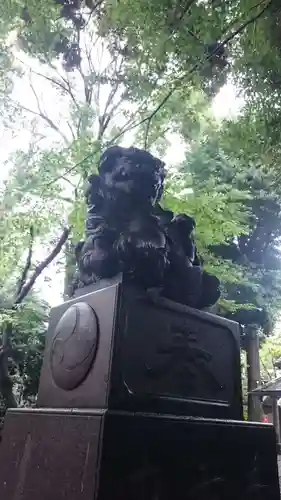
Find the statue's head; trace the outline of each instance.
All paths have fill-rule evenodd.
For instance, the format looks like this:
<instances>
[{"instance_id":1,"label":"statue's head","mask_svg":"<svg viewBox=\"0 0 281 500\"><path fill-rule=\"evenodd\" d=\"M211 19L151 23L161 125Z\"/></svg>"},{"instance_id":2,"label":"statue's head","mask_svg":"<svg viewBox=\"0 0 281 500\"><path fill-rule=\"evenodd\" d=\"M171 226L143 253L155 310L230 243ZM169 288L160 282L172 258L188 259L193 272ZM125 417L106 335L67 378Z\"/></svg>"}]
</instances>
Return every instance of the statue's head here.
<instances>
[{"instance_id":1,"label":"statue's head","mask_svg":"<svg viewBox=\"0 0 281 500\"><path fill-rule=\"evenodd\" d=\"M132 147L128 148L114 146L107 149L101 156L99 167L99 173L101 180L108 190L112 197L129 196L136 200L148 201L154 204L159 201L162 195L164 186L165 172L164 163L153 156L147 151Z\"/></svg>"}]
</instances>

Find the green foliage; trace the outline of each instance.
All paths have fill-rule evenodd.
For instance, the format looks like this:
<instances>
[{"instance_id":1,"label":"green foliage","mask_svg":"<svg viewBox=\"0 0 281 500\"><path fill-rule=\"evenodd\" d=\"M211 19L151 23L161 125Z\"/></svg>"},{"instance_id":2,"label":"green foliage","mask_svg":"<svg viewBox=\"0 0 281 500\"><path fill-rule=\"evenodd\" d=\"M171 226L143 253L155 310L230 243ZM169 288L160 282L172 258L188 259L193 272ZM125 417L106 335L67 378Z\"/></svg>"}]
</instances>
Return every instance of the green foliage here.
<instances>
[{"instance_id":1,"label":"green foliage","mask_svg":"<svg viewBox=\"0 0 281 500\"><path fill-rule=\"evenodd\" d=\"M172 177L168 185L164 203L176 213L188 213L196 219L196 237L199 253L203 257L206 270L218 276L222 283L222 293L221 308L233 310L238 307L235 301L228 301L227 284L248 283L247 273L238 265L234 264L230 260L219 259L213 255L210 249L210 245L226 244L240 234L247 234L248 226L248 212L240 202L249 198L247 191L240 191L227 184L223 185L218 185L215 177L209 177L205 183L195 176L194 162L203 172L206 159L204 149L200 147L187 155L186 163L182 167L181 172ZM217 166L216 162L212 163ZM211 159L209 156L209 164Z\"/></svg>"},{"instance_id":2,"label":"green foliage","mask_svg":"<svg viewBox=\"0 0 281 500\"><path fill-rule=\"evenodd\" d=\"M14 391L18 404L22 406L27 404L34 403L37 393L44 346L47 326L49 307L37 294L31 293L22 305L13 311L7 307L12 298L7 296L5 298L4 305L8 308L2 308L2 304L0 304L0 333L8 323L12 325L12 334L10 340L10 345L14 356L9 360L9 370L14 386ZM0 407L1 405L1 393L0 395Z\"/></svg>"},{"instance_id":3,"label":"green foliage","mask_svg":"<svg viewBox=\"0 0 281 500\"><path fill-rule=\"evenodd\" d=\"M218 237L213 236L206 243L207 251L219 258L220 268L224 269L223 261L232 268L233 263L237 272L240 280L233 279L233 272L228 275L232 277L227 279L227 273L222 277L226 295L231 300L241 304L241 307L251 304L259 308L265 308L274 316L280 309L280 253L278 248L280 237L280 200L279 193L273 189L273 176L260 163L247 165L239 155L235 156L236 150L231 155L230 148L224 147L224 142L219 139L220 129L218 129L216 138L213 130L210 138L194 144L188 157L188 167L191 173L196 192L196 186L205 191L211 183L214 187L214 204L218 194L228 198L225 209L219 206L216 210L214 219L218 223L208 221L207 225L212 224ZM239 137L235 137L236 129L224 132L239 144ZM208 229L202 232L208 236ZM222 232L226 236L223 243ZM211 200L207 206L213 206ZM203 213L208 213L206 207ZM240 227L236 225L240 221Z\"/></svg>"},{"instance_id":4,"label":"green foliage","mask_svg":"<svg viewBox=\"0 0 281 500\"><path fill-rule=\"evenodd\" d=\"M166 194L165 201L168 207L177 213L181 212L185 213L189 213L196 218L197 227L196 234L200 253L208 253L208 247L212 244L218 244L231 238L238 234L246 233L247 229L247 212L240 209L243 193L231 189L230 185L220 190L213 181L206 185L200 185L193 180L191 193L186 193L185 189L172 177ZM185 168L191 168L188 162Z\"/></svg>"},{"instance_id":5,"label":"green foliage","mask_svg":"<svg viewBox=\"0 0 281 500\"><path fill-rule=\"evenodd\" d=\"M280 376L280 369L276 368L275 364L277 360L281 359L281 334L277 331L275 334L264 341L260 349L261 376L262 383L265 383L275 379L276 377Z\"/></svg>"},{"instance_id":6,"label":"green foliage","mask_svg":"<svg viewBox=\"0 0 281 500\"><path fill-rule=\"evenodd\" d=\"M191 75L190 71L195 64L206 56L206 48L207 44L220 39L222 32L222 25L226 15L225 9L215 9L207 2L193 3L192 8L188 8L189 4L183 6L176 2L154 2L130 0L123 0L118 3L118 9L112 2L105 2L105 9L101 21L101 29L108 34L117 33L128 49L127 56L130 60L140 62L141 67L145 69L148 74L162 74L166 72L173 72L173 80L185 74L189 81L193 78L197 84L199 75ZM215 81L218 74L216 68L206 65L204 69L207 74L207 80ZM157 33L157 43L155 43L155 33ZM223 71L218 75L222 77ZM130 47L135 48L130 51Z\"/></svg>"},{"instance_id":7,"label":"green foliage","mask_svg":"<svg viewBox=\"0 0 281 500\"><path fill-rule=\"evenodd\" d=\"M49 307L46 303L41 300L29 300L24 303L18 314L18 318L14 326L14 333L13 337L14 346L17 351L16 364L12 373L16 387L20 404L26 404L34 401L37 394L42 360L42 356L45 343L45 338L47 327Z\"/></svg>"}]
</instances>

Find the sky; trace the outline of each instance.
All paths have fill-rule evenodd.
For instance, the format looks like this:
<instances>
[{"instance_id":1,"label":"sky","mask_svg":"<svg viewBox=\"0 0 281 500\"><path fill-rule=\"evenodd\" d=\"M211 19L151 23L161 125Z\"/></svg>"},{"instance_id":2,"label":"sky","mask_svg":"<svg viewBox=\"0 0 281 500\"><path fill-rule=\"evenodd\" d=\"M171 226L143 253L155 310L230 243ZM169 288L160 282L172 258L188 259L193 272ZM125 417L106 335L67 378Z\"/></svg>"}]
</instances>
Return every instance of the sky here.
<instances>
[{"instance_id":1,"label":"sky","mask_svg":"<svg viewBox=\"0 0 281 500\"><path fill-rule=\"evenodd\" d=\"M0 141L1 151L0 174L0 184L8 175L8 167L5 162L13 151L22 148L24 149L30 140L32 131L28 121L24 129L17 130L15 134L5 128L0 121ZM63 279L62 275L57 273L55 265L50 265L37 281L36 286L52 307L62 302ZM229 82L220 91L213 101L212 106L213 113L218 120L227 117L235 116L243 104L242 100L238 97L234 86ZM48 115L66 132L65 125L64 112L61 102L56 104L57 94L52 95L52 90L49 85L45 85L41 78L40 80L32 82L36 87L36 89L40 88L40 93L38 96L48 111ZM172 133L169 138L171 143L167 150L163 159L168 166L175 166L184 160L185 153L185 149L178 135ZM14 97L15 101L20 102L31 109L36 109L36 98L31 90L29 79L21 79L20 84L15 86ZM46 255L39 248L34 257L41 261ZM51 134L47 140L50 144L54 139ZM106 101L107 95L101 96L101 101ZM20 58L24 58L23 53ZM47 276L48 281L45 281Z\"/></svg>"}]
</instances>

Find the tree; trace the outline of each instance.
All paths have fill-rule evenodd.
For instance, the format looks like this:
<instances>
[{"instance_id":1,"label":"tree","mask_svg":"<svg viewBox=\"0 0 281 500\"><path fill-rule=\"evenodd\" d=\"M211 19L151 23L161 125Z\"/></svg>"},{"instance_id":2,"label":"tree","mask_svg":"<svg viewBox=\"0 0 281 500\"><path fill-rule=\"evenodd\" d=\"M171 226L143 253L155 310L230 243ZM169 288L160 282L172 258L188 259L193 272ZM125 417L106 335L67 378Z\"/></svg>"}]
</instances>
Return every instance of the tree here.
<instances>
[{"instance_id":1,"label":"tree","mask_svg":"<svg viewBox=\"0 0 281 500\"><path fill-rule=\"evenodd\" d=\"M0 277L4 302L1 309L1 334L2 338L0 370L0 389L5 405L15 406L20 396L25 399L33 394L38 376L38 363L41 350L45 308L35 299L30 303L22 303L42 269L54 255L52 249L48 254L48 247L53 247L53 241L56 237L64 217L72 227L72 238L67 245L64 263L66 267L66 293L72 274L72 245L83 235L85 207L82 196L83 184L102 145L109 141L112 137L121 135L125 127L129 130L136 120L140 120L145 97L148 104L150 87L143 95L142 100L136 101L132 91L136 83L126 78L126 65L118 47L98 34L90 18L88 28L78 46L83 56L72 73L69 67L56 60L52 46L41 36L46 34L40 22L34 24L30 39L29 28L20 32L21 46L31 54L39 55L41 63L17 50L6 47L7 53L12 54L11 60L20 75L20 80L13 74L13 87L9 94L3 93L3 110L7 125L16 136L19 128L32 118L32 128L27 145L10 156L6 164L10 175L4 183L0 198L1 214L1 239L3 243L0 267ZM53 117L40 94L43 82L45 91L64 104ZM32 260L34 249L42 245L48 256L37 267ZM30 339L33 330L26 332L26 316L36 318L37 335ZM69 229L63 231L62 238L55 242L55 251L60 249L69 234ZM92 52L93 47L105 57L106 61L96 61ZM35 374L31 374L31 366L27 368L27 361L31 358L36 361ZM29 92L29 99L23 98L19 91L24 86ZM21 378L21 386L17 399L13 390ZM10 124L9 118L12 113L16 113L17 121ZM147 80L139 78L137 84L145 86ZM39 20L46 17L44 9ZM60 29L61 34L64 29L64 24Z\"/></svg>"},{"instance_id":2,"label":"tree","mask_svg":"<svg viewBox=\"0 0 281 500\"><path fill-rule=\"evenodd\" d=\"M44 217L36 212L36 207L32 205L30 214L28 205L24 207L19 201L20 191L13 191L12 197L9 187L13 180L11 177L9 182L2 188L0 195L1 210L0 227L1 247L0 270L0 333L1 337L0 354L0 396L6 406L16 406L19 399L24 401L35 395L35 388L38 381L38 374L43 343L43 335L46 329L46 316L48 309L47 304L39 298L32 289L37 279L49 264L59 253L70 233L70 229L65 227L60 236L54 244L50 241L51 249L47 253L46 257L39 261L34 255L34 246L44 239ZM12 388L16 382L18 397L16 398ZM28 360L32 360L34 365L28 364Z\"/></svg>"},{"instance_id":3,"label":"tree","mask_svg":"<svg viewBox=\"0 0 281 500\"><path fill-rule=\"evenodd\" d=\"M44 346L49 307L44 301L33 292L27 298L22 306L17 310L12 312L8 309L1 307L0 314L0 329L5 328L12 320L13 330L9 339L11 355L7 358L7 364L9 379L4 380L4 390L1 385L0 402L0 407L4 410L6 406L14 406L15 402L20 406L33 403L37 394L42 357ZM4 367L1 359L1 371Z\"/></svg>"},{"instance_id":4,"label":"tree","mask_svg":"<svg viewBox=\"0 0 281 500\"><path fill-rule=\"evenodd\" d=\"M266 327L266 322L262 313L258 314L258 309L271 309L273 317L280 306L278 301L280 277L280 266L278 244L280 236L280 201L279 194L272 189L272 175L253 165L250 169L234 156L230 157L218 144L218 140L211 140L207 139L197 144L195 143L188 156L187 166L193 180L194 190L199 187L203 189L212 183L217 191L235 193L246 224L243 231L239 230L234 237L227 237L223 244L217 244L214 237L207 250L215 257L238 266L245 278L237 282L225 284L227 296L231 300L241 304L241 315L236 311L235 318L245 325L245 316L249 317L251 322ZM256 309L256 318L253 320L253 311L244 309L243 304L252 304Z\"/></svg>"},{"instance_id":5,"label":"tree","mask_svg":"<svg viewBox=\"0 0 281 500\"><path fill-rule=\"evenodd\" d=\"M7 242L3 256L3 269L10 258L16 266L29 246L29 230L32 224L36 229L37 245L50 246L64 221L72 227L72 232L58 265L65 269L65 298L68 293L74 270L73 246L83 235L86 208L83 201L83 184L89 173L94 170L101 149L114 142L134 142L164 155L170 130L182 135L190 151L181 171L170 176L165 203L175 211L187 211L197 218L198 245L207 269L221 277L224 290L219 312L230 314L245 313L245 303L250 315L254 307L273 304L272 283L278 293L275 269L263 267L247 254L250 246L256 250L259 239L256 229L264 219L272 221L272 198L265 197L262 205L253 201L261 171L266 170L268 177L265 191L271 195L270 183L274 182L275 190L278 170L278 123L267 80L262 87L267 61L263 60L258 68L250 53L254 44L261 48L268 34L269 18L276 12L271 10L272 1L255 2L188 2L184 5L120 1L116 5L109 2L35 2L28 0L25 6L15 0L8 3L4 1L4 24L0 26L0 37L7 62L2 75L6 83L1 94L2 111L6 127L17 136L23 125L33 126L26 145L16 151L7 162L10 174L5 187L5 207L10 207L6 214L6 228L17 219L18 238L14 237L15 252ZM224 130L216 125L209 111L209 100L228 78L232 78L244 91L246 103L243 115L235 122L224 124ZM268 146L266 131L268 122L276 133L269 146L255 151L255 133ZM270 244L271 258L278 235L278 214L275 215ZM248 165L243 155L253 162L253 181L249 190L247 177ZM263 98L270 103L270 122L261 118L265 110ZM243 242L247 263L236 256ZM249 79L249 71L258 76L256 88ZM254 126L249 113L249 106L254 102ZM11 31L17 43L16 48L11 41ZM261 294L256 291L262 283L263 289ZM239 183L234 174L239 169ZM262 157L261 163L256 162L258 154ZM271 65L278 66L276 57ZM28 96L23 99L24 89ZM249 68L244 65L250 60Z\"/></svg>"},{"instance_id":6,"label":"tree","mask_svg":"<svg viewBox=\"0 0 281 500\"><path fill-rule=\"evenodd\" d=\"M214 133L211 141L209 137L194 145L189 155L188 169L192 176L194 185L194 193L198 185L202 190L212 182L216 184L216 191L226 190L230 192L234 189L238 193L247 193L247 196L240 196L240 208L241 212L248 215L248 226L247 231L240 231L217 244L214 237L207 250L213 258L223 262L221 269L229 262L229 269L240 270L240 279L232 279L236 275L231 272L223 280L224 297L228 300L222 304L220 312L243 325L244 329L243 346L247 354L248 376L248 389L249 393L259 385L261 381L259 354L259 345L263 340L265 335L272 333L272 324L278 317L280 309L280 287L281 269L279 243L281 234L280 229L281 204L279 191L273 188L275 175L258 165L257 167L252 163L250 168L246 169L246 165L234 156L231 158L219 145L222 141L214 140ZM258 420L260 410L254 398L249 394L248 410L250 419Z\"/></svg>"},{"instance_id":7,"label":"tree","mask_svg":"<svg viewBox=\"0 0 281 500\"><path fill-rule=\"evenodd\" d=\"M38 196L46 214L52 210L54 196L62 202L60 207L56 206L55 214L58 219L65 216L74 227L72 240L66 248L66 265L65 297L72 276L73 260L73 245L83 233L83 226L85 207L82 202L82 185L102 147L122 138L125 133L140 129L137 141L143 135L142 141L146 144L154 142L154 146L160 147L161 138L169 128L165 114L159 114L159 120L151 122L157 101L164 93L171 80L171 73L166 68L148 65L147 59L142 63L141 52L137 57L129 55L127 46L118 32L105 30L104 19L105 11L95 10L94 14L87 11L87 22L82 25L72 20L69 25L65 15L58 15L62 6L53 6L48 12L45 7L40 11L34 8L33 3L27 2L28 18L24 19L18 30L21 48L33 58L25 59L21 53L16 52L15 56L21 76L20 86L25 78L29 83L32 106L28 106L15 97L16 91L6 99L7 107L21 113L23 117L34 116L34 127L33 134L37 134L40 145L32 144L28 151L18 151L13 160L15 179L21 176L21 190L29 196L31 183L35 200ZM79 47L79 60L71 67L66 67L64 58L65 52L59 52L54 45L65 36L77 39ZM52 98L64 103L64 112L53 117L38 90L43 85ZM45 135L52 131L52 151L41 146L47 142ZM105 56L106 63L102 65L93 52L94 48ZM39 194L38 179L45 181ZM61 189L69 192L68 196L61 196ZM107 97L102 104L100 96L106 93ZM86 14L75 7L76 14ZM33 57L39 58L40 66L36 62ZM70 201L75 197L75 205ZM22 17L19 11L16 17Z\"/></svg>"},{"instance_id":8,"label":"tree","mask_svg":"<svg viewBox=\"0 0 281 500\"><path fill-rule=\"evenodd\" d=\"M46 323L48 306L33 293L26 299L37 279L52 260L57 256L68 237L70 230L65 228L51 253L32 269L32 253L33 239L31 240L25 265L22 269L18 266L5 275L1 274L0 329L1 338L0 353L0 398L7 407L17 407L17 399L28 400L29 397L35 397L39 374L40 362L43 346L43 335L46 330ZM18 388L18 398L14 397L13 386L17 382Z\"/></svg>"}]
</instances>

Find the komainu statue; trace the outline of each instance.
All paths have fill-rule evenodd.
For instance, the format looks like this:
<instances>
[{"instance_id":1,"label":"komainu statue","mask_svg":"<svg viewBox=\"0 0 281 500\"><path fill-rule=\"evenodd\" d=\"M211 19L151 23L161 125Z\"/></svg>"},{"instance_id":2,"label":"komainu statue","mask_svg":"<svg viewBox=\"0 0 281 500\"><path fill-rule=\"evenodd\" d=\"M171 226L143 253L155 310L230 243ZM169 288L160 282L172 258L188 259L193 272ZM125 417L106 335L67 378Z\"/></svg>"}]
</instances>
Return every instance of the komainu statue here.
<instances>
[{"instance_id":1,"label":"komainu statue","mask_svg":"<svg viewBox=\"0 0 281 500\"><path fill-rule=\"evenodd\" d=\"M78 268L78 275L74 288L81 287L95 283L102 279L109 279L122 272L124 282L131 282L147 290L156 289L160 295L174 301L200 309L212 306L218 299L220 295L218 279L204 271L202 262L198 256L194 238L195 220L186 214L175 215L171 211L163 209L160 204L163 193L166 172L164 163L146 151L132 147L128 148L112 146L102 154L98 169L98 175L91 175L86 193L88 208L85 239L76 246L76 256Z\"/></svg>"}]
</instances>

